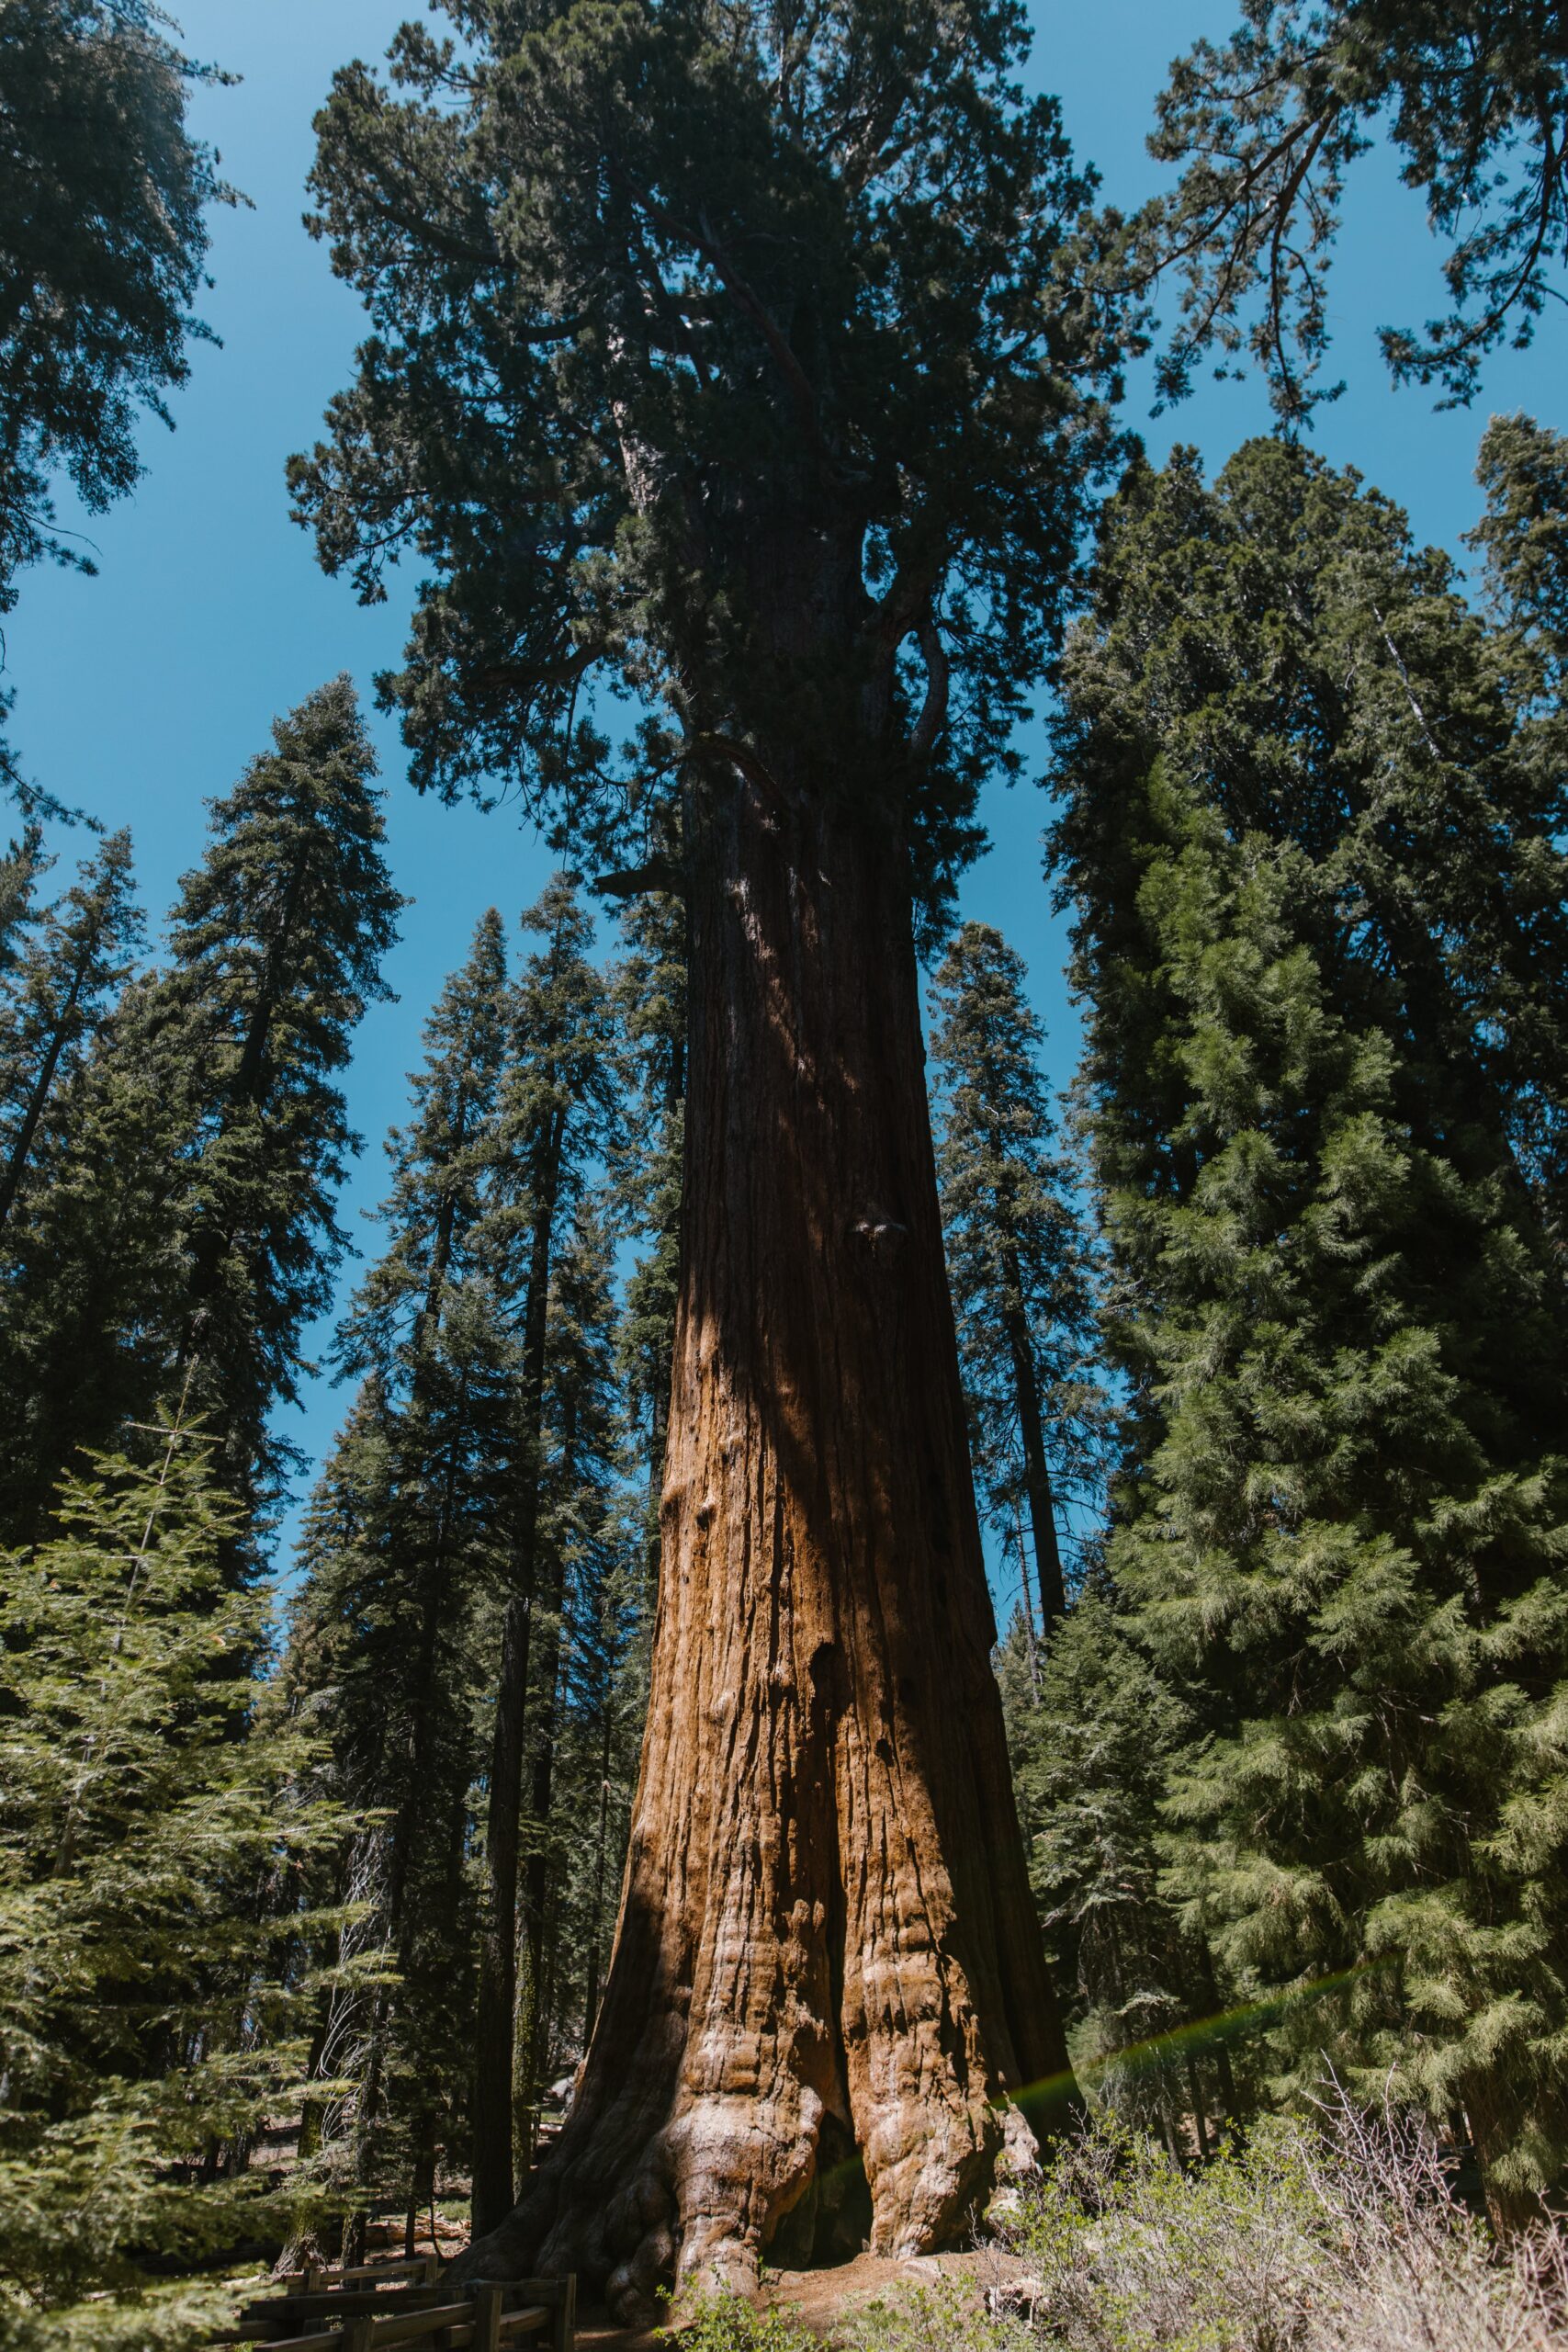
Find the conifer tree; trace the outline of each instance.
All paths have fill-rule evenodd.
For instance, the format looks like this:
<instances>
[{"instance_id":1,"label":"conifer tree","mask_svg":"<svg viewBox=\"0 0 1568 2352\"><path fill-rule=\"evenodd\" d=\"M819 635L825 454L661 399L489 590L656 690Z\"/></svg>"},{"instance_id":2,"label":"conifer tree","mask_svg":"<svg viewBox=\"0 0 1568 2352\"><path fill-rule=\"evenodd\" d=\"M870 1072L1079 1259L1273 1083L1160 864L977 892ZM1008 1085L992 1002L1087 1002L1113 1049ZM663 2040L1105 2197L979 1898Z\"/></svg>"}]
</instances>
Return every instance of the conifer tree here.
<instances>
[{"instance_id":1,"label":"conifer tree","mask_svg":"<svg viewBox=\"0 0 1568 2352\"><path fill-rule=\"evenodd\" d=\"M548 1719L534 1724L536 1816L547 1797L563 1558L545 1527L552 1275L592 1170L607 1148L614 1099L611 1023L605 982L586 958L592 929L570 876L558 876L523 922L543 943L525 964L516 986L507 1070L498 1111L495 1183L485 1238L499 1289L514 1306L517 1365L514 1481L504 1574L507 1587L487 1793L484 1905L475 2055L473 2193L476 2229L491 2228L510 2210L514 2188L515 2079L519 2072L517 1909L530 1687L536 1682ZM531 1870L527 1945L536 1989L536 1939L540 1932L542 1885ZM537 2028L525 2025L523 2079L531 2085Z\"/></svg>"},{"instance_id":2,"label":"conifer tree","mask_svg":"<svg viewBox=\"0 0 1568 2352\"><path fill-rule=\"evenodd\" d=\"M216 176L216 156L190 136L186 117L190 84L202 73L167 38L161 12L141 0L9 0L0 17L0 106L6 130L0 152L0 616L15 606L18 570L41 559L95 567L54 531L50 485L63 471L89 512L99 514L140 478L134 430L142 406L168 424L164 395L188 375L187 340L206 332L189 311L202 277L208 204L229 194ZM5 747L0 741L0 776L31 801Z\"/></svg>"},{"instance_id":3,"label":"conifer tree","mask_svg":"<svg viewBox=\"0 0 1568 2352\"><path fill-rule=\"evenodd\" d=\"M232 2247L278 2214L265 2178L244 2170L243 2153L299 2062L298 2017L312 1987L288 1975L285 1950L310 1921L286 1906L263 1917L254 1891L345 1834L340 1808L298 1798L310 1750L255 1679L252 1662L265 1645L265 1593L229 1588L220 1567L236 1507L210 1480L199 1433L170 1425L152 1465L101 1456L67 1482L49 1540L0 1564L0 2290L6 2319L20 2326L101 2288L140 2293L165 2265Z\"/></svg>"},{"instance_id":4,"label":"conifer tree","mask_svg":"<svg viewBox=\"0 0 1568 2352\"><path fill-rule=\"evenodd\" d=\"M1568 439L1522 414L1493 418L1481 442L1478 472L1486 509L1470 542L1483 557L1485 585L1498 633L1495 639L1515 725L1513 760L1526 780L1521 797L1533 812L1513 895L1517 942L1485 938L1473 960L1482 985L1488 988L1487 1023L1507 1092L1513 1145L1560 1253L1568 1231Z\"/></svg>"},{"instance_id":5,"label":"conifer tree","mask_svg":"<svg viewBox=\"0 0 1568 2352\"><path fill-rule=\"evenodd\" d=\"M563 1658L562 1843L569 1871L560 1909L579 1966L562 1984L557 2003L557 2030L567 2049L587 2050L597 2017L626 1847L647 1702L647 1661L653 1611L634 1515L612 1501L596 1511L591 1540L580 1544L572 1561L568 1645Z\"/></svg>"},{"instance_id":6,"label":"conifer tree","mask_svg":"<svg viewBox=\"0 0 1568 2352\"><path fill-rule=\"evenodd\" d=\"M0 862L0 978L9 980L20 959L26 941L36 920L34 899L37 883L51 863L43 854L41 827L30 820L19 838L13 838ZM15 997L9 990L4 1001L6 1038L15 1014ZM6 1080L8 1093L13 1081L7 1047Z\"/></svg>"},{"instance_id":7,"label":"conifer tree","mask_svg":"<svg viewBox=\"0 0 1568 2352\"><path fill-rule=\"evenodd\" d=\"M1140 1647L1103 1577L1096 1574L1043 1652L1019 1613L998 1659L1032 1881L1059 1981L1077 1995L1076 2054L1093 2067L1096 2096L1138 2126L1159 2135L1174 2157L1187 2154L1182 2118L1192 2116L1198 2154L1209 2153L1212 2123L1236 2115L1237 2093L1211 1956L1165 1894L1161 1809L1169 1766L1190 1729L1182 1702Z\"/></svg>"},{"instance_id":8,"label":"conifer tree","mask_svg":"<svg viewBox=\"0 0 1568 2352\"><path fill-rule=\"evenodd\" d=\"M0 1248L5 1299L0 1319L0 1522L8 1542L27 1542L45 1522L58 1478L81 1450L120 1436L134 1448L128 1423L149 1420L155 1400L169 1389L165 1311L180 1274L179 1105L138 1047L139 1010L148 1001L146 978L128 976L141 948L141 917L131 899L124 836L112 840L73 892L34 931L22 954L6 1033L6 1169L14 1184Z\"/></svg>"},{"instance_id":9,"label":"conifer tree","mask_svg":"<svg viewBox=\"0 0 1568 2352\"><path fill-rule=\"evenodd\" d=\"M1133 1391L1132 1450L1107 1560L1149 1654L1191 1714L1192 1740L1172 1764L1170 1884L1240 1990L1278 2004L1266 2047L1277 2084L1304 2084L1328 2057L1370 2087L1386 2070L1473 2138L1495 2213L1515 2218L1562 2175L1564 1869L1559 1694L1568 1657L1560 1279L1510 1144L1511 1083L1474 983L1475 933L1520 940L1540 780L1519 776L1500 669L1438 557L1411 555L1396 512L1291 447L1246 448L1210 492L1186 456L1163 479L1134 473L1102 539L1099 602L1067 662L1057 853L1078 907L1077 978L1092 1003L1087 1080L1115 1283L1111 1331Z\"/></svg>"},{"instance_id":10,"label":"conifer tree","mask_svg":"<svg viewBox=\"0 0 1568 2352\"><path fill-rule=\"evenodd\" d=\"M358 1906L352 1941L330 1956L353 1967L324 1986L316 2016L307 2109L311 2157L345 2222L344 2253L359 2259L370 2200L398 2196L411 2216L429 2204L440 2159L461 2159L468 2107L475 1937L474 1905L465 1864L476 1741L478 1635L491 1523L480 1504L492 1487L482 1408L469 1412L473 1382L430 1380L433 1397L416 1424L372 1376L365 1382L313 1495L299 1553L300 1580L284 1678L292 1707L324 1740L332 1763L325 1787L369 1821L337 1854L323 1900ZM450 1309L449 1361L466 1362L461 1308ZM354 2087L345 2098L321 2087L346 2075ZM493 1369L493 1396L505 1396L504 1370Z\"/></svg>"},{"instance_id":11,"label":"conifer tree","mask_svg":"<svg viewBox=\"0 0 1568 2352\"><path fill-rule=\"evenodd\" d=\"M376 322L323 445L291 473L323 561L378 598L388 561L417 546L428 577L395 697L423 783L493 797L504 778L575 856L615 854L622 890L678 888L687 901L691 1005L682 1216L660 1624L633 1868L593 2050L560 2147L487 2260L604 2278L620 2313L649 2312L661 2276L750 2278L775 2227L854 2148L863 2157L879 2245L936 2243L1029 2129L1009 2092L1064 2067L1012 1808L931 1159L914 947L945 920L985 777L1010 765L1010 729L1052 653L1083 502L1110 436L1090 387L1115 368L1118 330L1079 230L1089 185L1072 169L1053 103L1021 93L1026 12L1012 0L904 8L839 0L794 18L758 0L679 0L613 9L451 5L452 40L413 25L397 35L391 86L347 66L319 121L318 223ZM649 717L621 765L583 715L612 684L640 695ZM941 2037L897 2033L874 1988L894 1981ZM732 2131L731 2084L753 2084L758 2128Z\"/></svg>"},{"instance_id":12,"label":"conifer tree","mask_svg":"<svg viewBox=\"0 0 1568 2352\"><path fill-rule=\"evenodd\" d=\"M937 1169L976 1469L994 1526L1019 1552L1023 1590L1029 1592L1021 1521L1027 1510L1042 1632L1060 1623L1067 1605L1065 1512L1069 1503L1092 1498L1104 1415L1093 1374L1093 1294L1089 1250L1070 1193L1070 1170L1055 1150L1055 1121L1040 1061L1043 1032L1027 1003L1023 963L993 928L969 922L958 931L937 970L931 994L935 1092L938 1105Z\"/></svg>"},{"instance_id":13,"label":"conifer tree","mask_svg":"<svg viewBox=\"0 0 1568 2352\"><path fill-rule=\"evenodd\" d=\"M6 1057L15 1091L8 1088L0 1138L0 1231L10 1222L52 1092L66 1080L135 966L142 946L140 911L131 898L130 834L123 830L110 837L95 858L82 867L79 881L50 912L17 976L6 1025Z\"/></svg>"},{"instance_id":14,"label":"conifer tree","mask_svg":"<svg viewBox=\"0 0 1568 2352\"><path fill-rule=\"evenodd\" d=\"M587 2001L581 1913L571 1898L582 1880L570 1833L582 1837L581 1792L572 1774L589 1761L579 1738L579 1704L591 1692L601 1749L601 1783L607 1782L615 1731L616 1685L626 1637L615 1616L617 1585L624 1585L627 1532L621 1492L625 1428L616 1363L612 1236L599 1203L584 1193L558 1244L550 1276L539 1468L540 1496L531 1649L516 2059L516 2146L522 2163L530 2155L540 2102L556 2058L575 2052L578 2026ZM593 1835L606 1861L607 1817ZM569 1920L579 1928L575 1951L562 1931ZM578 1655L591 1644L598 1663Z\"/></svg>"},{"instance_id":15,"label":"conifer tree","mask_svg":"<svg viewBox=\"0 0 1568 2352\"><path fill-rule=\"evenodd\" d=\"M480 1245L497 1145L496 1114L511 1020L502 924L493 910L480 920L467 963L446 986L425 1028L426 1060L412 1082L413 1116L389 1141L394 1186L381 1212L389 1244L356 1292L337 1345L341 1365L362 1377L362 1389L314 1497L305 1535L288 1671L295 1698L327 1718L338 1784L381 1816L359 1851L343 1856L344 1881L364 1892L387 1966L381 1982L360 1986L362 2083L354 2114L351 2169L358 2194L400 2184L412 2207L427 2199L437 2157L458 2147L467 2112L475 1922L464 1870L469 1785L475 1768L478 1618L503 1553L515 1456L515 1347Z\"/></svg>"},{"instance_id":16,"label":"conifer tree","mask_svg":"<svg viewBox=\"0 0 1568 2352\"><path fill-rule=\"evenodd\" d=\"M323 689L275 729L275 746L214 808L214 839L201 867L186 877L173 919L169 967L124 989L85 1052L70 1052L51 1076L44 1126L28 1147L41 1171L23 1226L6 1228L16 1262L5 1314L12 1410L4 1461L6 1525L18 1541L42 1522L57 1479L79 1449L118 1441L163 1404L205 1414L232 1491L264 1509L288 1453L268 1416L293 1395L300 1332L325 1303L343 1241L332 1208L351 1145L338 1080L365 1003L386 992L378 974L400 902L387 877L372 755L346 678ZM115 882L103 954L118 976L134 918L120 878ZM68 1005L73 940L62 933L60 984L39 978L39 1006ZM49 1038L42 1035L26 1080L36 1091Z\"/></svg>"},{"instance_id":17,"label":"conifer tree","mask_svg":"<svg viewBox=\"0 0 1568 2352\"><path fill-rule=\"evenodd\" d=\"M1487 356L1506 339L1526 347L1550 301L1561 299L1568 246L1568 49L1551 12L1512 0L1242 0L1240 25L1223 45L1203 38L1176 60L1158 100L1152 152L1183 167L1176 190L1150 204L1136 222L1148 262L1180 270L1183 323L1163 362L1165 388L1181 391L1202 354L1250 348L1266 370L1280 413L1299 420L1317 398L1311 382L1329 342L1328 277L1348 167L1366 150L1380 121L1402 157L1401 178L1426 196L1428 225L1446 246L1442 268L1452 311L1423 328L1382 327L1379 342L1396 381L1442 386L1451 402L1474 396Z\"/></svg>"},{"instance_id":18,"label":"conifer tree","mask_svg":"<svg viewBox=\"0 0 1568 2352\"><path fill-rule=\"evenodd\" d=\"M193 1400L209 1414L235 1493L265 1503L288 1450L268 1424L274 1408L294 1397L299 1335L330 1300L332 1273L344 1248L333 1201L354 1144L338 1080L365 1007L389 994L379 972L401 903L389 878L374 756L346 675L318 690L273 729L273 748L254 760L232 792L213 804L211 842L200 865L185 877L170 927L171 963L146 1008L143 1049L182 1106L188 1136L181 1224L188 1271L171 1307L171 1378L191 1374Z\"/></svg>"}]
</instances>

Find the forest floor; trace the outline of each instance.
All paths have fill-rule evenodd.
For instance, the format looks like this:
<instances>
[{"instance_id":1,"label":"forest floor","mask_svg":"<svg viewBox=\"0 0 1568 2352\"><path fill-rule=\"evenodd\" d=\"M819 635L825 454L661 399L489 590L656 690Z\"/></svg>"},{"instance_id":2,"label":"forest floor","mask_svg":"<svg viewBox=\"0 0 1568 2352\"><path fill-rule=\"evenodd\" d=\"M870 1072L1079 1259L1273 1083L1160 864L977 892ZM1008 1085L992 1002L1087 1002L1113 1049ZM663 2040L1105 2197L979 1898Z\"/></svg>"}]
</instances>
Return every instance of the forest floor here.
<instances>
[{"instance_id":1,"label":"forest floor","mask_svg":"<svg viewBox=\"0 0 1568 2352\"><path fill-rule=\"evenodd\" d=\"M825 2340L844 2322L864 2308L905 2288L932 2284L942 2276L981 2278L990 2285L1010 2262L993 2247L908 2258L883 2257L865 2253L844 2264L800 2271L765 2272L760 2304L785 2312ZM618 2328L603 2309L591 2306L579 2311L576 2338L580 2352L665 2352L654 2331Z\"/></svg>"}]
</instances>

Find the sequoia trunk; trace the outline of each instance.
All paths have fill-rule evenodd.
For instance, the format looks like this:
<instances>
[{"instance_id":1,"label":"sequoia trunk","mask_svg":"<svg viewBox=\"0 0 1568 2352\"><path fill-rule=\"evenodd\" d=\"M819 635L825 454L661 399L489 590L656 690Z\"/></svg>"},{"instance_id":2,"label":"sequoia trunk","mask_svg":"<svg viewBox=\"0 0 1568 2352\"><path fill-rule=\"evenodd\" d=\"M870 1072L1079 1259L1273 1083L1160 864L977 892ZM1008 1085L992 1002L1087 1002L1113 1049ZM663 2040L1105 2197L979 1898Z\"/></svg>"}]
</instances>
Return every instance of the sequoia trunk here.
<instances>
[{"instance_id":1,"label":"sequoia trunk","mask_svg":"<svg viewBox=\"0 0 1568 2352\"><path fill-rule=\"evenodd\" d=\"M662 1566L649 1717L615 1952L592 2048L564 2133L510 2221L465 2259L469 2273L579 2270L626 2319L646 2313L660 2277L749 2284L766 2248L821 2256L869 2189L869 2234L879 2251L926 2249L959 2231L1002 2155L1033 2153L1014 2094L1068 2095L1071 2082L1028 1886L990 1657L995 1634L973 1500L929 1126L907 882L886 832L835 797L772 791L759 762L703 820L691 873L691 1029L681 1293L662 1508Z\"/></svg>"}]
</instances>

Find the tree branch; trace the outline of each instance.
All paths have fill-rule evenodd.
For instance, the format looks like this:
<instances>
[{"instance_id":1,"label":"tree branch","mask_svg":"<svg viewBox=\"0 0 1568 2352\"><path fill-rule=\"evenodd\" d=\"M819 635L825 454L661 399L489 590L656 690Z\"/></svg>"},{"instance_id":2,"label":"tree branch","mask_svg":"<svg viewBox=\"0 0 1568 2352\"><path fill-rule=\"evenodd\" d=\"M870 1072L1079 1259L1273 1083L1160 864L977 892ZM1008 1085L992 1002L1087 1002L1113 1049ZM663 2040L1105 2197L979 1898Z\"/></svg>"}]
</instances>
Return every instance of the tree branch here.
<instances>
[{"instance_id":1,"label":"tree branch","mask_svg":"<svg viewBox=\"0 0 1568 2352\"><path fill-rule=\"evenodd\" d=\"M918 639L927 670L927 689L924 704L910 739L909 748L912 758L920 763L928 760L947 720L951 669L941 630L934 619L929 616L919 624Z\"/></svg>"},{"instance_id":2,"label":"tree branch","mask_svg":"<svg viewBox=\"0 0 1568 2352\"><path fill-rule=\"evenodd\" d=\"M786 796L772 773L757 754L728 735L716 732L705 732L693 737L681 754L682 760L707 756L722 760L739 770L781 807Z\"/></svg>"},{"instance_id":3,"label":"tree branch","mask_svg":"<svg viewBox=\"0 0 1568 2352\"><path fill-rule=\"evenodd\" d=\"M697 242L734 300L760 329L769 350L791 390L813 447L822 447L816 391L775 320L745 278L736 269L713 232L705 210L698 215L700 235Z\"/></svg>"},{"instance_id":4,"label":"tree branch","mask_svg":"<svg viewBox=\"0 0 1568 2352\"><path fill-rule=\"evenodd\" d=\"M588 884L592 893L603 897L625 899L655 893L684 895L683 878L674 865L664 857L655 857L642 865L613 871L594 878Z\"/></svg>"}]
</instances>

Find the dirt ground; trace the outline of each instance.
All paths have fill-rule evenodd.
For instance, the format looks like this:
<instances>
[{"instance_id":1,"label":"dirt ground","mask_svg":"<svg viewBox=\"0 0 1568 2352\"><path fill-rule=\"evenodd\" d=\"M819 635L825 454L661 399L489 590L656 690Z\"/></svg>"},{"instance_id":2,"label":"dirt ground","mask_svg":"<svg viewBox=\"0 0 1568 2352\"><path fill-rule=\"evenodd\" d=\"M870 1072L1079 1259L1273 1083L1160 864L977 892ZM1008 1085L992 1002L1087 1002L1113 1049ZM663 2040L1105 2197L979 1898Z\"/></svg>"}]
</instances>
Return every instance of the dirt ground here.
<instances>
[{"instance_id":1,"label":"dirt ground","mask_svg":"<svg viewBox=\"0 0 1568 2352\"><path fill-rule=\"evenodd\" d=\"M761 2302L789 2311L814 2333L825 2338L842 2322L864 2306L905 2286L931 2282L943 2275L979 2278L991 2286L1021 2266L994 2248L897 2259L863 2254L846 2264L809 2270L766 2272ZM576 2336L581 2352L666 2352L652 2331L621 2328L602 2306L579 2306ZM403 2254L402 2226L389 2220L371 2226L367 2251L372 2260ZM468 2243L467 2224L458 2218L441 2215L434 2245L443 2259L450 2259ZM415 2252L428 2252L433 2244L428 2220L416 2237Z\"/></svg>"},{"instance_id":2,"label":"dirt ground","mask_svg":"<svg viewBox=\"0 0 1568 2352\"><path fill-rule=\"evenodd\" d=\"M983 2276L988 2284L1006 2264L1006 2258L987 2250L899 2259L863 2254L846 2264L818 2269L767 2274L760 2301L766 2306L788 2310L819 2336L827 2337L839 2324L864 2307L904 2286L933 2281L942 2276ZM650 2332L617 2328L601 2307L579 2310L576 2343L582 2352L665 2352Z\"/></svg>"}]
</instances>

